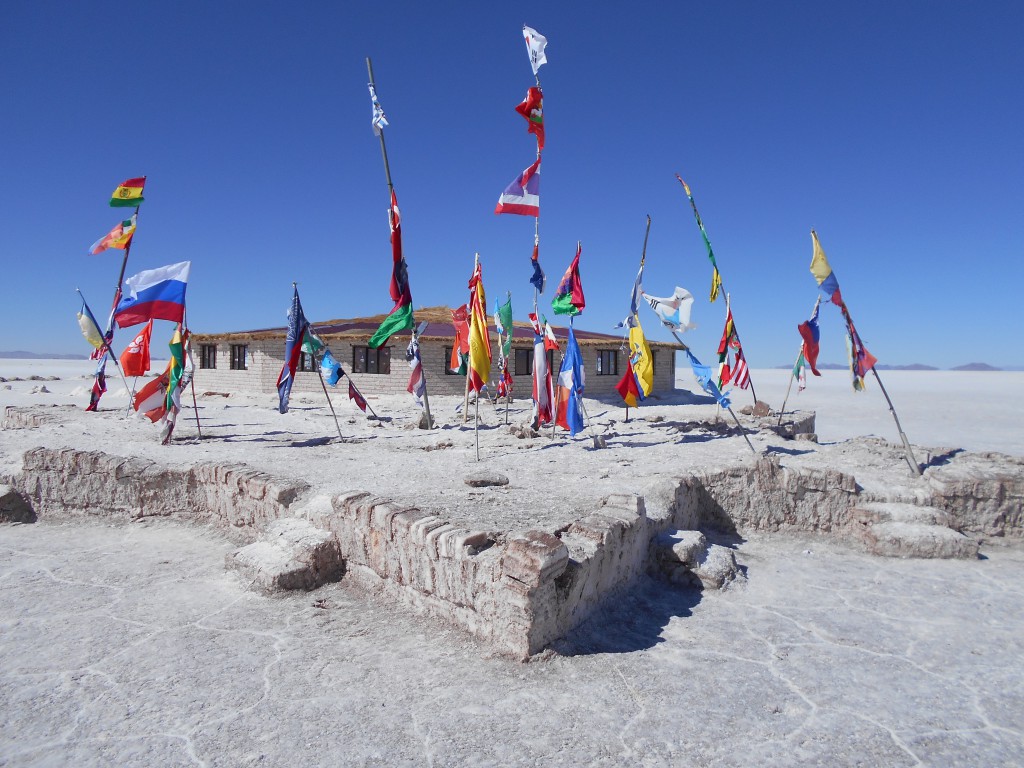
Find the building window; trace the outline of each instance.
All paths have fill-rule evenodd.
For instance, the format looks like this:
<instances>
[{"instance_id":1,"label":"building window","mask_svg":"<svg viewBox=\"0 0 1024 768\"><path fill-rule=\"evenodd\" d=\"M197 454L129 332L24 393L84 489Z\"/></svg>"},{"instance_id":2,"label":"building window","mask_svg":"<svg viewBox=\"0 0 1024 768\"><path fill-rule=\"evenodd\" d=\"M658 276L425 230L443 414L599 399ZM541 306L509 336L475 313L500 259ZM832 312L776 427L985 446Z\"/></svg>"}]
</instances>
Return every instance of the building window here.
<instances>
[{"instance_id":1,"label":"building window","mask_svg":"<svg viewBox=\"0 0 1024 768\"><path fill-rule=\"evenodd\" d=\"M300 356L297 368L299 371L308 372L315 372L317 369L316 359L314 355L303 352L300 352Z\"/></svg>"},{"instance_id":2,"label":"building window","mask_svg":"<svg viewBox=\"0 0 1024 768\"><path fill-rule=\"evenodd\" d=\"M597 370L596 372L598 376L611 375L617 375L618 371L618 350L598 350L597 357Z\"/></svg>"},{"instance_id":3,"label":"building window","mask_svg":"<svg viewBox=\"0 0 1024 768\"><path fill-rule=\"evenodd\" d=\"M230 364L230 370L247 370L248 345L240 344L232 344L230 348L231 355Z\"/></svg>"},{"instance_id":4,"label":"building window","mask_svg":"<svg viewBox=\"0 0 1024 768\"><path fill-rule=\"evenodd\" d=\"M656 361L657 357L656 355L656 351L652 349L650 352L651 368L652 377L656 372Z\"/></svg>"},{"instance_id":5,"label":"building window","mask_svg":"<svg viewBox=\"0 0 1024 768\"><path fill-rule=\"evenodd\" d=\"M200 347L200 369L216 369L216 356L217 348L215 344L202 344Z\"/></svg>"},{"instance_id":6,"label":"building window","mask_svg":"<svg viewBox=\"0 0 1024 768\"><path fill-rule=\"evenodd\" d=\"M353 358L352 369L354 373L379 374L390 374L391 347L383 347L375 349L364 346L353 346Z\"/></svg>"},{"instance_id":7,"label":"building window","mask_svg":"<svg viewBox=\"0 0 1024 768\"><path fill-rule=\"evenodd\" d=\"M533 371L534 355L534 349L532 348L514 348L514 375L519 376L532 375ZM548 350L546 351L548 369L554 375L558 374L554 366L554 350Z\"/></svg>"}]
</instances>

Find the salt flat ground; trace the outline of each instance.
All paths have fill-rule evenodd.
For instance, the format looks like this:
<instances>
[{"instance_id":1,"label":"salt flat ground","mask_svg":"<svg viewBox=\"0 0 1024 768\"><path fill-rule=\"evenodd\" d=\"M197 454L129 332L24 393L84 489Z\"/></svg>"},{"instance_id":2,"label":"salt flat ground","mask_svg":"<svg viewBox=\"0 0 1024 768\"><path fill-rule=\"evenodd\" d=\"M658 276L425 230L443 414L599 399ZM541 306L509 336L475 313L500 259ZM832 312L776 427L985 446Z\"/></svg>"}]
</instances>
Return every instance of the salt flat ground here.
<instances>
[{"instance_id":1,"label":"salt flat ground","mask_svg":"<svg viewBox=\"0 0 1024 768\"><path fill-rule=\"evenodd\" d=\"M546 657L524 665L498 658L462 632L336 585L276 599L255 595L222 567L231 545L213 530L154 522L114 525L82 519L0 527L0 766L270 765L1018 765L1024 755L1024 587L1024 547L986 545L978 562L893 560L870 557L818 538L750 536L736 551L748 582L723 593L700 593L651 581L571 635ZM55 422L36 429L0 431L0 470L17 472L22 451L36 444L65 445L170 461L241 461L322 482L330 491L353 486L423 497L460 515L485 507L484 523L551 524L556 512L535 513L538 485L565 499L640 488L660 474L752 459L740 437L659 431L667 424L714 415L716 408L681 398L653 401L632 416L663 416L661 424L634 417L627 426L620 407L589 401L594 428L610 435L608 450L591 450L586 439L519 441L497 426L497 413L481 408L483 464L509 473L515 495L465 495L458 478L473 467L473 431L456 425L453 399L436 400L439 431L402 430L416 414L408 399L370 401L395 419L385 427L371 425L342 397L334 398L350 443L322 443L334 426L321 398L297 397L291 414L276 414L272 396L199 399L208 438L198 442L185 412L173 446L158 446L153 425L121 416L127 395L112 376L101 414L83 414L91 365L84 361L0 361L0 376L57 375L61 380L0 383L0 405L54 405ZM1024 453L1024 414L1016 403L1024 373L882 372L909 437L917 445ZM878 388L854 395L843 372L828 371L789 404L817 411L821 447L781 461L852 465L859 482L898 483L906 468L878 469L871 446L837 441L864 434L899 440ZM785 390L787 371L754 371L759 397L778 408ZM751 436L758 450L771 450L777 441L763 434ZM519 497L531 501L512 515L507 509ZM426 489L448 479L448 491Z\"/></svg>"}]
</instances>

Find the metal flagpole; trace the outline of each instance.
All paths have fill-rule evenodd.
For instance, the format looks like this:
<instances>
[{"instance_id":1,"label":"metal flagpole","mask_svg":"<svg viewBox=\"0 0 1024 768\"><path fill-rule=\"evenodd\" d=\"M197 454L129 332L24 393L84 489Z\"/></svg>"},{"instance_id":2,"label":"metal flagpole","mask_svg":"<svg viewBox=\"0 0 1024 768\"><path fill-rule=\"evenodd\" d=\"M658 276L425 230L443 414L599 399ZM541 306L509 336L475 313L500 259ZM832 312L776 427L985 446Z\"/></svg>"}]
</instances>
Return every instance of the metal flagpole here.
<instances>
[{"instance_id":1,"label":"metal flagpole","mask_svg":"<svg viewBox=\"0 0 1024 768\"><path fill-rule=\"evenodd\" d=\"M651 218L649 214L646 217L646 226L639 271L642 272L645 263L646 251L651 223ZM629 406L627 402L626 407L625 423L629 423ZM627 348L631 356L632 351L627 344ZM631 324L633 319L631 315L629 323ZM627 335L628 333L628 326L627 327Z\"/></svg>"},{"instance_id":2,"label":"metal flagpole","mask_svg":"<svg viewBox=\"0 0 1024 768\"><path fill-rule=\"evenodd\" d=\"M377 132L382 153L384 167L389 194L389 220L394 215L390 207L390 201L394 191L387 153L383 127L379 126ZM424 392L423 396L424 410L427 421L427 429L433 428L433 423L430 412L427 385L427 380L424 370L423 374ZM368 56L366 59L370 86L375 90L376 89L371 60ZM391 220L392 230L395 223Z\"/></svg>"}]
</instances>

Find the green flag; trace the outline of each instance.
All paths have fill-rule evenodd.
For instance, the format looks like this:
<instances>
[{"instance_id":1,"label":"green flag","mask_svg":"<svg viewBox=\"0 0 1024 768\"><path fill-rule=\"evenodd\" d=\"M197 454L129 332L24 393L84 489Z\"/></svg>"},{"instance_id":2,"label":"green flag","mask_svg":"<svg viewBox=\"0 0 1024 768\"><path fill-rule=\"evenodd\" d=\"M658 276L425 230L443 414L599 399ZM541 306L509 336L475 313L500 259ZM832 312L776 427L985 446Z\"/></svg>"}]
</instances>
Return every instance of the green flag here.
<instances>
[{"instance_id":1,"label":"green flag","mask_svg":"<svg viewBox=\"0 0 1024 768\"><path fill-rule=\"evenodd\" d=\"M405 330L411 330L414 325L413 308L410 302L399 307L385 318L368 342L369 348L377 348L386 343L392 334Z\"/></svg>"},{"instance_id":2,"label":"green flag","mask_svg":"<svg viewBox=\"0 0 1024 768\"><path fill-rule=\"evenodd\" d=\"M504 335L502 347L502 356L507 359L512 349L513 316L510 293L506 301L503 305L497 305L494 318L496 327L499 334Z\"/></svg>"}]
</instances>

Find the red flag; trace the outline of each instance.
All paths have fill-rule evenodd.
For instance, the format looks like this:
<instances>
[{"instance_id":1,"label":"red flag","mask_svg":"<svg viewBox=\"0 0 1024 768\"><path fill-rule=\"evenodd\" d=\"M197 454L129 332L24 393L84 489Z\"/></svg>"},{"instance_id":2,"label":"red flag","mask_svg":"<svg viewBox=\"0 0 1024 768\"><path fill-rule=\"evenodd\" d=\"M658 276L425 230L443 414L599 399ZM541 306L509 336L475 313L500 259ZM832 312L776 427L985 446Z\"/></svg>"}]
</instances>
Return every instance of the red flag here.
<instances>
[{"instance_id":1,"label":"red flag","mask_svg":"<svg viewBox=\"0 0 1024 768\"><path fill-rule=\"evenodd\" d=\"M636 377L633 370L631 360L627 359L627 366L625 374L615 387L625 402L627 406L636 406L638 402L642 399L642 394L637 384Z\"/></svg>"},{"instance_id":2,"label":"red flag","mask_svg":"<svg viewBox=\"0 0 1024 768\"><path fill-rule=\"evenodd\" d=\"M365 413L367 408L366 400L363 397L356 389L352 382L349 380L348 387L348 394L350 399Z\"/></svg>"},{"instance_id":3,"label":"red flag","mask_svg":"<svg viewBox=\"0 0 1024 768\"><path fill-rule=\"evenodd\" d=\"M120 356L120 360L125 376L140 376L148 372L150 368L150 343L153 326L152 318L137 335Z\"/></svg>"},{"instance_id":4,"label":"red flag","mask_svg":"<svg viewBox=\"0 0 1024 768\"><path fill-rule=\"evenodd\" d=\"M538 150L542 150L544 146L543 97L540 87L530 87L524 100L514 109L528 121L528 132L537 136Z\"/></svg>"},{"instance_id":5,"label":"red flag","mask_svg":"<svg viewBox=\"0 0 1024 768\"><path fill-rule=\"evenodd\" d=\"M171 363L168 363L167 369L159 376L152 379L143 386L136 394L133 405L135 411L143 413L154 423L162 418L166 411L167 397L167 391L170 381L170 375Z\"/></svg>"}]
</instances>

